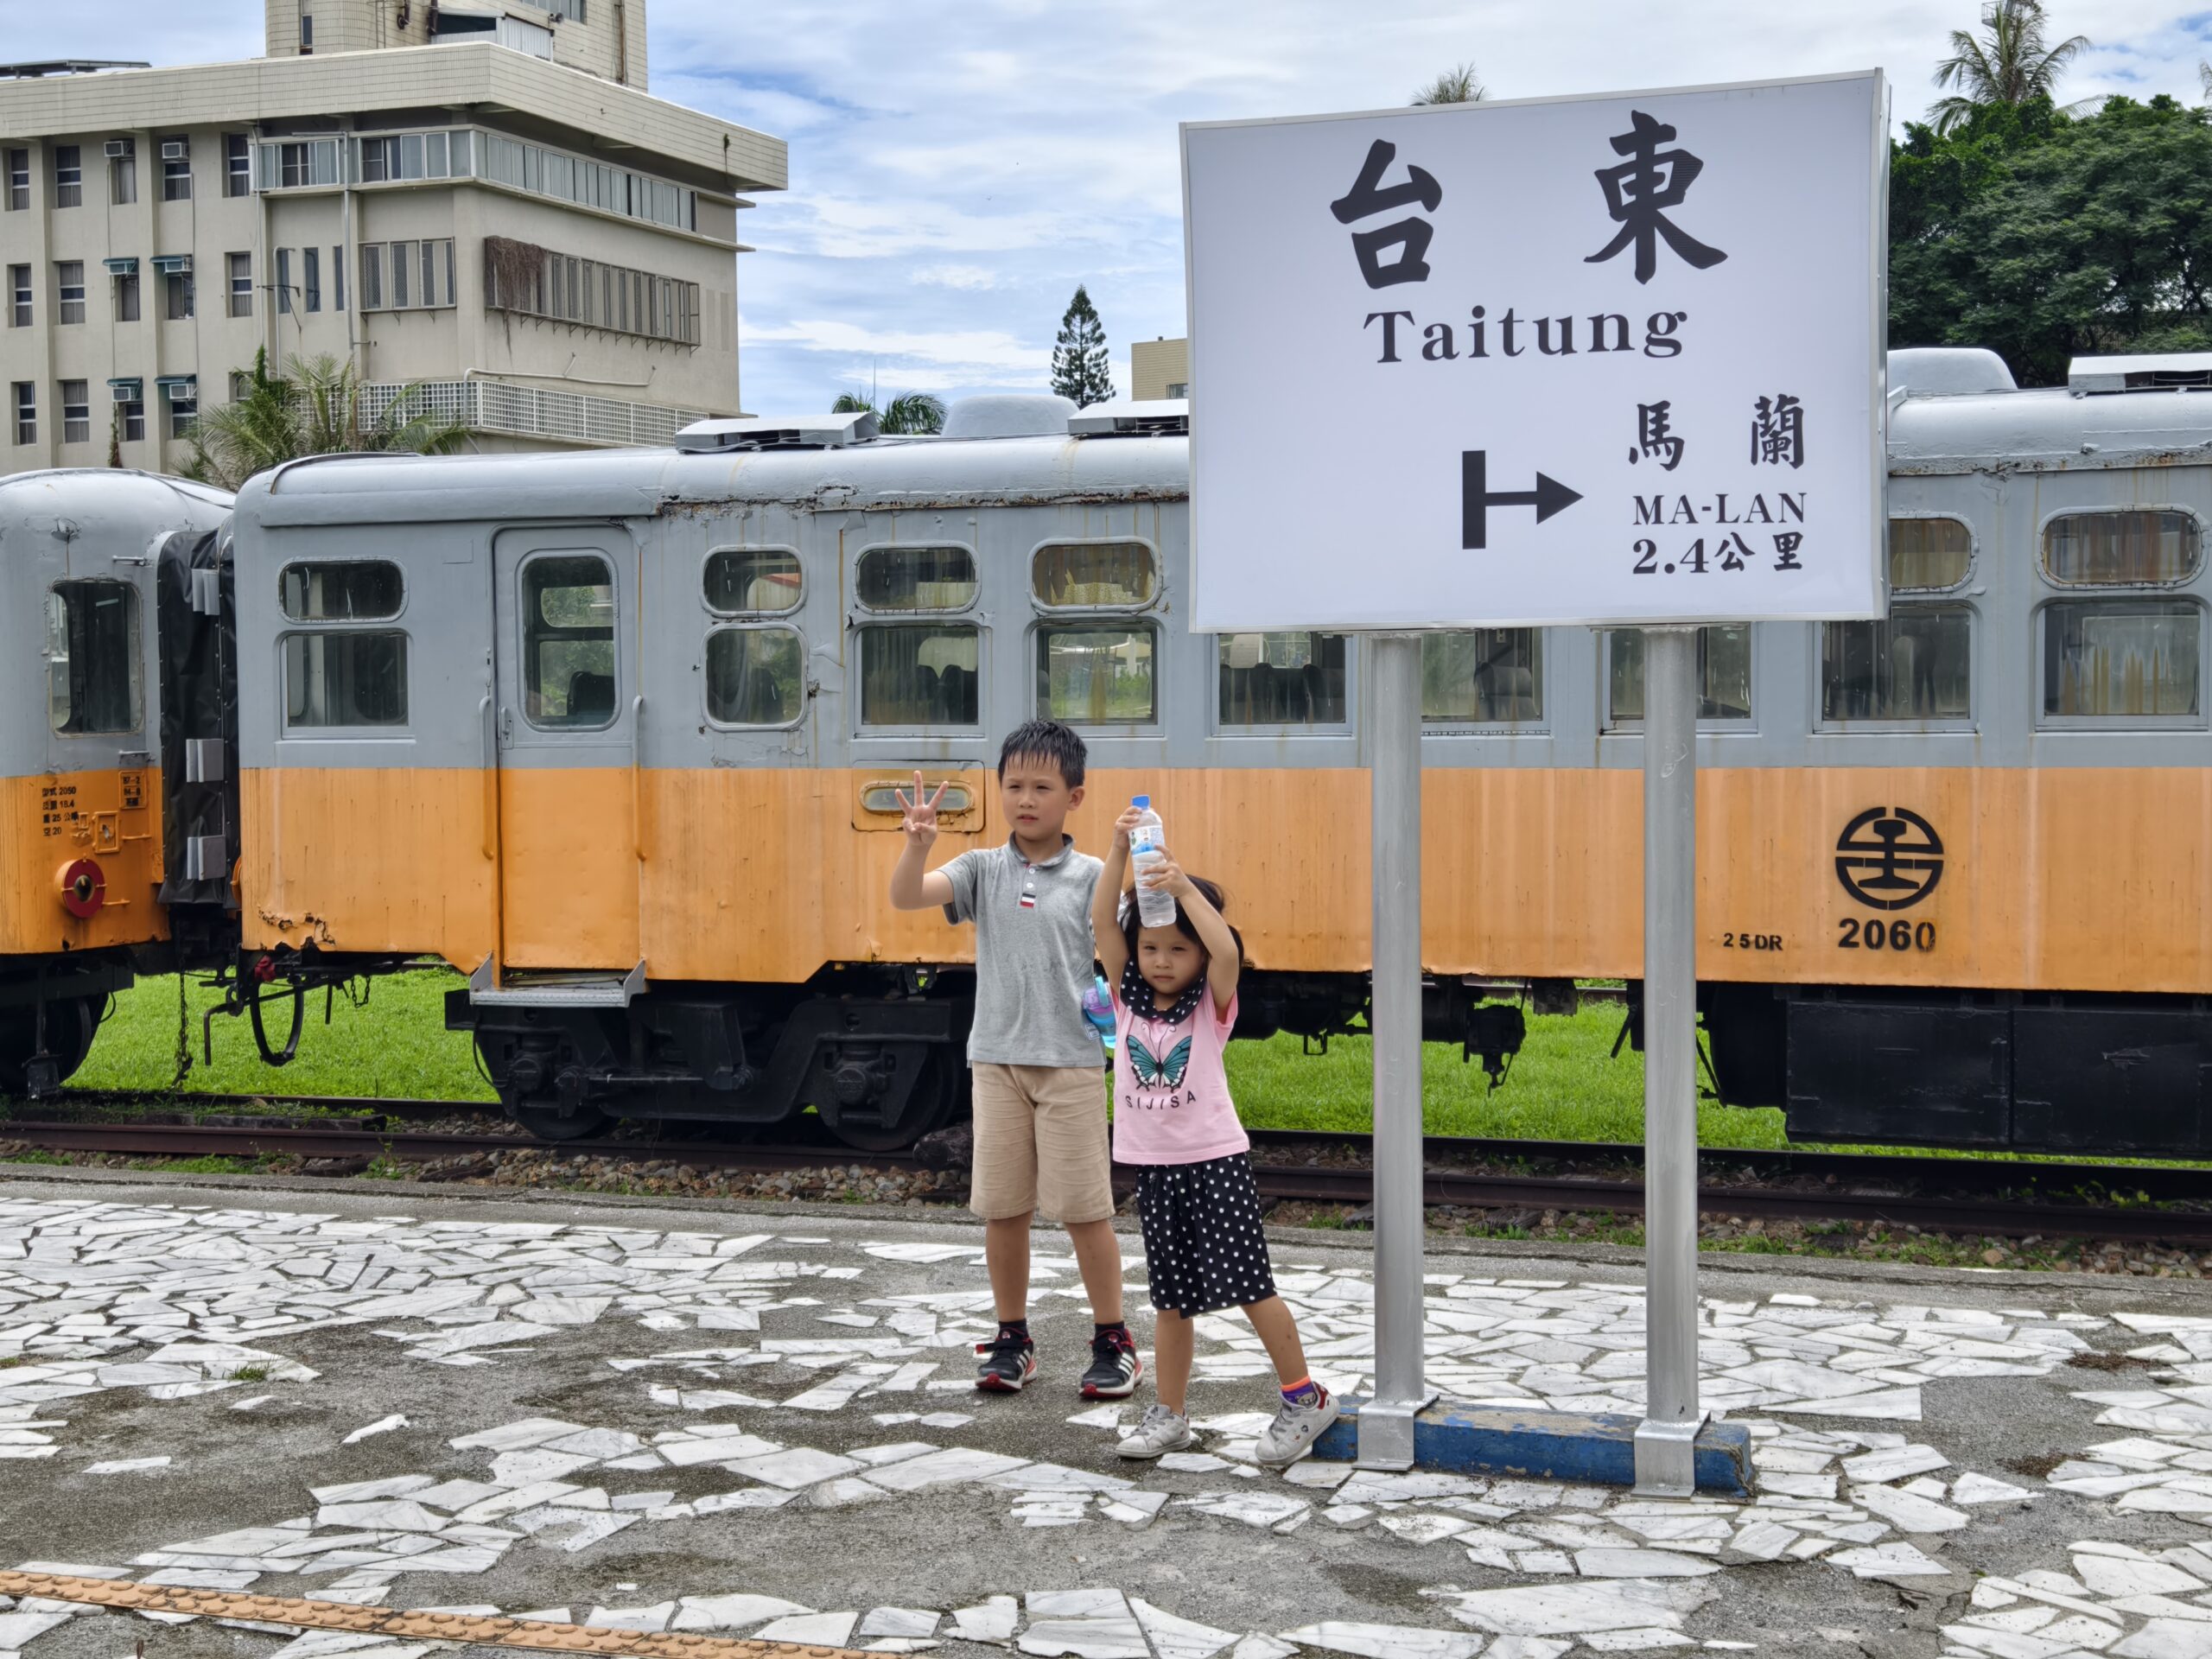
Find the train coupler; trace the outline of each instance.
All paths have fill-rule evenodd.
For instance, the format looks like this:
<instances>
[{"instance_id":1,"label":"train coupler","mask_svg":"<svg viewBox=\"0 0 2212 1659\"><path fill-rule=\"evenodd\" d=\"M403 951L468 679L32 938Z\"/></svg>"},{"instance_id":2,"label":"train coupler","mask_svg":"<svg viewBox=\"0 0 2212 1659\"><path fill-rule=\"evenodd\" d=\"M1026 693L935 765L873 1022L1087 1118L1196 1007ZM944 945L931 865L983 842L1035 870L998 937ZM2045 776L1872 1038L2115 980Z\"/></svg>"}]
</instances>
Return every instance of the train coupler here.
<instances>
[{"instance_id":1,"label":"train coupler","mask_svg":"<svg viewBox=\"0 0 2212 1659\"><path fill-rule=\"evenodd\" d=\"M1526 1041L1526 1020L1522 1008L1515 1003L1480 1003L1469 1008L1466 1027L1462 1043L1463 1062L1478 1058L1489 1080L1488 1087L1492 1090L1506 1082L1512 1061Z\"/></svg>"}]
</instances>

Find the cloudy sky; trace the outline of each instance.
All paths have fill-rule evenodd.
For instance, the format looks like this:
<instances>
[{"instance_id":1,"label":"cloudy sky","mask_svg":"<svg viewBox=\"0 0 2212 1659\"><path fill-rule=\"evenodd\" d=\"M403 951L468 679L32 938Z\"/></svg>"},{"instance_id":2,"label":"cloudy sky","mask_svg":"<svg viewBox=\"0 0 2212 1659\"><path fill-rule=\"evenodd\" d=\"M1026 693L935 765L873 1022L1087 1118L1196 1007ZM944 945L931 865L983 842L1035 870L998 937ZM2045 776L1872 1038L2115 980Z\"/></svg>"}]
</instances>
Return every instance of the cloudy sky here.
<instances>
[{"instance_id":1,"label":"cloudy sky","mask_svg":"<svg viewBox=\"0 0 2212 1659\"><path fill-rule=\"evenodd\" d=\"M745 405L761 414L824 410L839 391L1042 389L1058 319L1076 283L1086 283L1103 318L1124 392L1129 340L1182 333L1184 322L1177 123L1395 105L1439 70L1471 60L1494 97L1537 96L1885 67L1901 120L1924 110L1948 29L1973 22L1977 0L649 0L652 92L788 140L791 184L744 216L740 287ZM68 5L0 0L8 56L140 55L168 64L254 54L262 37L258 0L78 0ZM2049 0L2056 34L2086 33L2094 43L2063 87L2067 98L2166 92L2199 101L2198 60L2212 54L2212 12L2148 0Z\"/></svg>"}]
</instances>

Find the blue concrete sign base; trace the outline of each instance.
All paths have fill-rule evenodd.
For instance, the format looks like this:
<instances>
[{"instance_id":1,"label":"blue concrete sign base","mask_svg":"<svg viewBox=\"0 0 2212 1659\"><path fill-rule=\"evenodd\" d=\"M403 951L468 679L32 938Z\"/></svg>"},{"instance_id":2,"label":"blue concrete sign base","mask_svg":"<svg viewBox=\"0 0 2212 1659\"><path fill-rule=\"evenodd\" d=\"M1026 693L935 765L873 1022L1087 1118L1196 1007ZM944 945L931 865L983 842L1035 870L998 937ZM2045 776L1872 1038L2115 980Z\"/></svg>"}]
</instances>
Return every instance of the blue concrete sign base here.
<instances>
[{"instance_id":1,"label":"blue concrete sign base","mask_svg":"<svg viewBox=\"0 0 2212 1659\"><path fill-rule=\"evenodd\" d=\"M1639 1419L1619 1414L1583 1414L1455 1405L1446 1402L1425 1409L1414 1418L1414 1463L1417 1469L1632 1486L1635 1481L1635 1434ZM1749 1497L1751 1471L1749 1430L1740 1423L1707 1422L1696 1439L1694 1454L1696 1489L1726 1496ZM1338 1420L1315 1442L1313 1455L1321 1460L1354 1461L1357 1455L1359 1400L1345 1396Z\"/></svg>"}]
</instances>

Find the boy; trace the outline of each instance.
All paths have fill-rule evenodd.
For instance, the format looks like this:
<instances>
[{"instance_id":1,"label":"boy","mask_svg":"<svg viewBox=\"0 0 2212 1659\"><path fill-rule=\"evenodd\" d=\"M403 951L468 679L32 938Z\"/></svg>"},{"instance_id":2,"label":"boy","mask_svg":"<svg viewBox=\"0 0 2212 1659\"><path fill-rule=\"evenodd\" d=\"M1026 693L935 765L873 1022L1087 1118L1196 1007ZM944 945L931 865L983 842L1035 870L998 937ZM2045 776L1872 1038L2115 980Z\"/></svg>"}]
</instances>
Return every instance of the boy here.
<instances>
[{"instance_id":1,"label":"boy","mask_svg":"<svg viewBox=\"0 0 2212 1659\"><path fill-rule=\"evenodd\" d=\"M925 796L918 772L912 800L900 794L906 843L891 880L890 902L902 911L943 906L950 921L976 924L977 995L968 1050L973 1079L974 1145L970 1209L985 1220L987 1266L1000 1325L995 1339L977 1346L979 1389L1018 1392L1037 1371L1027 1319L1032 1217L1038 1209L1065 1225L1095 1318L1091 1362L1081 1382L1084 1398L1119 1399L1132 1394L1143 1369L1123 1319L1122 1263L1116 1234L1100 1040L1083 1013L1082 999L1095 980L1090 905L1102 861L1075 850L1064 821L1083 798L1087 748L1079 735L1059 721L1030 721L1006 738L998 762L1002 810L1012 832L1005 846L963 852L938 871L925 871L944 786Z\"/></svg>"}]
</instances>

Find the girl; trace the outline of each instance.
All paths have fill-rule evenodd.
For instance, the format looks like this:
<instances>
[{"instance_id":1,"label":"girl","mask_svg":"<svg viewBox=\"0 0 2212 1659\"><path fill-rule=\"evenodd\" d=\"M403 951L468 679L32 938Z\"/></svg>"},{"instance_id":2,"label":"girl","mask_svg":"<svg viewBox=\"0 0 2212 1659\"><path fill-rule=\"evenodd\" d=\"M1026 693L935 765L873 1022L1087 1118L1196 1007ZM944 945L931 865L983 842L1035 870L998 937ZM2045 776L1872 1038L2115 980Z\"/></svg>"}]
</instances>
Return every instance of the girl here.
<instances>
[{"instance_id":1,"label":"girl","mask_svg":"<svg viewBox=\"0 0 2212 1659\"><path fill-rule=\"evenodd\" d=\"M1236 1020L1242 940L1223 918L1224 896L1213 884L1185 874L1170 855L1143 875L1144 886L1168 892L1177 902L1172 925L1143 927L1134 896L1122 899L1138 808L1123 812L1093 899L1094 933L1116 1016L1113 1159L1140 1168L1138 1193L1155 1326L1155 1402L1117 1450L1123 1458L1152 1459L1195 1444L1185 1408L1198 1316L1241 1306L1261 1338L1280 1376L1281 1408L1258 1442L1258 1461L1279 1467L1301 1458L1339 1413L1336 1400L1309 1376L1294 1318L1275 1293L1245 1135L1229 1094L1222 1051Z\"/></svg>"}]
</instances>

